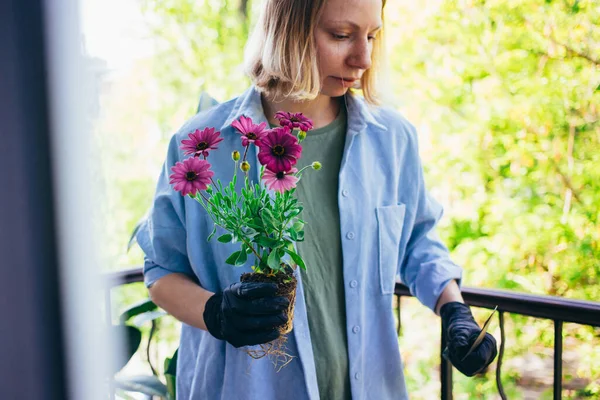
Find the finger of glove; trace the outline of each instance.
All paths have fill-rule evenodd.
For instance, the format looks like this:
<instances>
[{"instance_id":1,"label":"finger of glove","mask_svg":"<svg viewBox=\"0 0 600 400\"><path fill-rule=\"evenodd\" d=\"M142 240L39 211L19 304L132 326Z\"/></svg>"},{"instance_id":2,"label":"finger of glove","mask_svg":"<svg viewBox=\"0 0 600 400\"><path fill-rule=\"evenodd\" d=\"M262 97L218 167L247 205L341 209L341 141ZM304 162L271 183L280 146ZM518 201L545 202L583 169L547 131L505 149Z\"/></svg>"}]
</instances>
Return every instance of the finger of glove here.
<instances>
[{"instance_id":1,"label":"finger of glove","mask_svg":"<svg viewBox=\"0 0 600 400\"><path fill-rule=\"evenodd\" d=\"M251 299L241 298L234 296L227 296L226 301L227 309L238 314L249 315L268 315L277 314L285 310L289 307L289 300L284 297L267 297L256 299Z\"/></svg>"},{"instance_id":2,"label":"finger of glove","mask_svg":"<svg viewBox=\"0 0 600 400\"><path fill-rule=\"evenodd\" d=\"M231 323L234 328L239 331L270 330L282 326L288 322L287 314L281 312L275 315L255 316L249 316L239 315L235 318L231 318Z\"/></svg>"},{"instance_id":3,"label":"finger of glove","mask_svg":"<svg viewBox=\"0 0 600 400\"><path fill-rule=\"evenodd\" d=\"M276 339L280 336L280 332L276 329L271 330L258 331L246 332L237 332L229 341L234 347L238 348L244 346L248 346L262 344L267 343Z\"/></svg>"},{"instance_id":4,"label":"finger of glove","mask_svg":"<svg viewBox=\"0 0 600 400\"><path fill-rule=\"evenodd\" d=\"M451 338L449 338L448 345L449 353L453 362L462 360L466 355L475 341L480 331L468 330L458 330L453 332Z\"/></svg>"},{"instance_id":5,"label":"finger of glove","mask_svg":"<svg viewBox=\"0 0 600 400\"><path fill-rule=\"evenodd\" d=\"M486 336L477 348L463 360L461 354L451 354L451 361L459 371L468 376L472 376L486 368L494 359L497 354L496 343L494 337L487 333Z\"/></svg>"},{"instance_id":6,"label":"finger of glove","mask_svg":"<svg viewBox=\"0 0 600 400\"><path fill-rule=\"evenodd\" d=\"M488 365L493 361L497 354L497 348L496 341L494 337L487 332L484 340L480 344L474 351L473 354L477 354L477 357L485 364L484 367Z\"/></svg>"},{"instance_id":7,"label":"finger of glove","mask_svg":"<svg viewBox=\"0 0 600 400\"><path fill-rule=\"evenodd\" d=\"M475 341L481 330L478 326L468 322L458 321L449 326L447 333L447 338L449 342L455 349L470 348L471 344Z\"/></svg>"},{"instance_id":8,"label":"finger of glove","mask_svg":"<svg viewBox=\"0 0 600 400\"><path fill-rule=\"evenodd\" d=\"M242 298L248 298L250 299L275 296L277 289L277 285L273 283L253 282L242 282L234 284L230 288L231 292L237 297Z\"/></svg>"}]
</instances>

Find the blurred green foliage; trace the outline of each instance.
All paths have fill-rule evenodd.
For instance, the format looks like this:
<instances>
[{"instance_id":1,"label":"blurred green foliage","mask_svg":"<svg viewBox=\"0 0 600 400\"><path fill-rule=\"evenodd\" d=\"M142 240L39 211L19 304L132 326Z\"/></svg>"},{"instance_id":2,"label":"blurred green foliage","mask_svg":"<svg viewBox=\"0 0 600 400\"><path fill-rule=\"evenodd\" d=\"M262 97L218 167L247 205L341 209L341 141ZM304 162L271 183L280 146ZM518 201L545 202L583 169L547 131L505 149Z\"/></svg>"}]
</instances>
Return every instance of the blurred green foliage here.
<instances>
[{"instance_id":1,"label":"blurred green foliage","mask_svg":"<svg viewBox=\"0 0 600 400\"><path fill-rule=\"evenodd\" d=\"M465 267L464 285L504 289L597 301L600 295L600 6L593 0L424 0L417 2L389 2L386 9L388 54L394 106L417 126L428 184L433 194L445 205L446 215L439 229L455 260ZM142 252L124 253L128 235L149 206L168 138L194 111L201 90L223 102L244 90L249 83L242 70L243 46L260 7L260 0L142 0L144 13L157 47L153 58L141 61L120 86L113 86L103 105L107 115L98 129L108 190L107 250L114 267L140 265ZM524 355L532 354L545 361L552 358L552 322L511 315L507 320L507 344L504 382L511 399L525 398ZM590 398L600 393L600 331L567 323L565 349L579 362L565 366L565 381L582 378L582 387L563 392L564 398ZM423 383L437 378L438 344L426 355L407 365L407 381L416 398L432 398L438 389L421 395ZM492 372L478 379L455 378L455 398L476 394L492 399L495 390ZM400 339L403 355L415 344ZM426 314L422 306L414 316Z\"/></svg>"}]
</instances>

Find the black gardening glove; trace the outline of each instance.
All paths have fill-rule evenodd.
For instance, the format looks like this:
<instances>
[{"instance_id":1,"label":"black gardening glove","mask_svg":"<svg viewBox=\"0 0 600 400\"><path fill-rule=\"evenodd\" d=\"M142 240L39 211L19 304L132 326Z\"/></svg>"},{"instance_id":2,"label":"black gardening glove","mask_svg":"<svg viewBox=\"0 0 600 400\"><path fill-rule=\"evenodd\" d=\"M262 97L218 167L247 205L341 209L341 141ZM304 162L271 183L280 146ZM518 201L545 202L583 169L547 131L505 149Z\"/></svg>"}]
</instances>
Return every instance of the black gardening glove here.
<instances>
[{"instance_id":1,"label":"black gardening glove","mask_svg":"<svg viewBox=\"0 0 600 400\"><path fill-rule=\"evenodd\" d=\"M280 337L278 327L286 324L288 319L286 313L290 301L284 297L276 297L277 285L270 283L246 282L239 282L231 285L221 293L217 293L210 297L206 304L203 316L207 329L215 338L226 341L236 347L266 343Z\"/></svg>"},{"instance_id":2,"label":"black gardening glove","mask_svg":"<svg viewBox=\"0 0 600 400\"><path fill-rule=\"evenodd\" d=\"M456 368L465 375L470 377L482 371L493 361L497 354L496 341L493 336L487 333L482 341L474 351L465 358L465 356L481 331L481 329L474 319L469 307L463 303L457 302L450 302L443 305L440 310L443 330L447 341L447 357L454 366Z\"/></svg>"}]
</instances>

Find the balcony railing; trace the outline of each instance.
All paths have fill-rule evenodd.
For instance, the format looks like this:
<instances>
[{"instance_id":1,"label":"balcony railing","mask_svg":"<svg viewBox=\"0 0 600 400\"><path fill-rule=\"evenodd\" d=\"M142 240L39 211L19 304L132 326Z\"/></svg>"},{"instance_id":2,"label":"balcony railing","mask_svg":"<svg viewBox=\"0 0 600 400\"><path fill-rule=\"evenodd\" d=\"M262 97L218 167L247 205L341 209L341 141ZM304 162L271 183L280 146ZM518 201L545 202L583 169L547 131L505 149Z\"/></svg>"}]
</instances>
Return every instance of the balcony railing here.
<instances>
[{"instance_id":1,"label":"balcony railing","mask_svg":"<svg viewBox=\"0 0 600 400\"><path fill-rule=\"evenodd\" d=\"M498 305L500 332L501 330L500 345L496 371L496 382L499 394L503 399L507 399L501 383L501 368L503 359L505 342L504 313L510 313L550 320L554 320L554 369L553 396L555 400L561 399L562 391L562 361L563 347L562 336L564 323L572 323L600 328L600 302L581 301L549 296L533 295L507 291L462 287L462 294L466 303L473 307L493 309ZM107 274L108 288L106 294L108 321L112 319L110 313L111 308L110 289L117 286L143 281L142 268L137 268ZM440 352L441 366L440 370L441 386L441 400L452 400L452 367L449 361L444 359L441 354L446 345L443 333L442 336ZM401 328L401 298L412 296L405 285L398 283L395 289L395 294L398 300L398 334Z\"/></svg>"}]
</instances>

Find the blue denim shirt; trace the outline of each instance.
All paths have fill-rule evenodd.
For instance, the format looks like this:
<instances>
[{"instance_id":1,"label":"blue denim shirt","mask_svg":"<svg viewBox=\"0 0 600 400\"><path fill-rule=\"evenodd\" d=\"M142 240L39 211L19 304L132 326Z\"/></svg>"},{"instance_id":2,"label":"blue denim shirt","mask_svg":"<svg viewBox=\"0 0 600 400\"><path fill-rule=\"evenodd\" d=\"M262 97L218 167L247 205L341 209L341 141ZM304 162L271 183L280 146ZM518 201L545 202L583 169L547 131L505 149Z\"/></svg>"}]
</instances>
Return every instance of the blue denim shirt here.
<instances>
[{"instance_id":1,"label":"blue denim shirt","mask_svg":"<svg viewBox=\"0 0 600 400\"><path fill-rule=\"evenodd\" d=\"M418 152L417 135L413 126L393 109L368 106L361 97L348 94L346 98L348 113L348 131L339 176L338 198L343 258L348 346L352 399L408 399L405 384L392 307L392 299L396 278L400 278L423 304L433 310L444 287L452 280L461 278L461 268L451 261L446 247L439 240L434 229L442 214L442 207L427 194ZM205 241L214 226L199 203L174 191L169 183L170 167L184 158L178 146L188 133L208 126L220 129L224 140L208 159L218 179L228 182L232 176L234 166L230 153L241 148L240 137L229 124L243 114L258 122L266 121L258 91L252 87L239 97L197 114L173 136L158 184L152 209L137 235L137 241L146 254L144 273L147 287L170 272L187 274L208 291L220 291L239 279L241 273L250 271L251 259L246 266L237 268L225 264L225 260L239 245ZM319 396L302 284L300 279L297 296L293 331L288 335L287 352L296 358L278 373L268 359L254 360L243 351L211 336L208 332L183 324L181 334L177 373L178 399L250 399L271 400L288 398L317 400ZM251 176L257 180L258 162L255 152L251 149L248 158L252 162Z\"/></svg>"}]
</instances>

